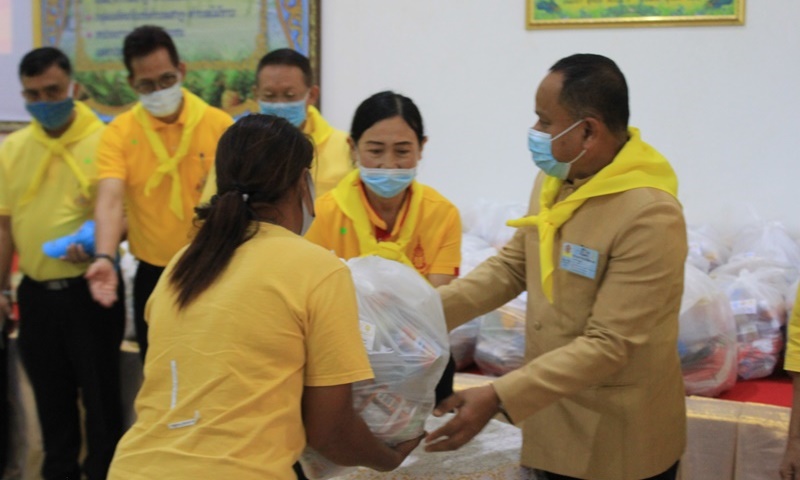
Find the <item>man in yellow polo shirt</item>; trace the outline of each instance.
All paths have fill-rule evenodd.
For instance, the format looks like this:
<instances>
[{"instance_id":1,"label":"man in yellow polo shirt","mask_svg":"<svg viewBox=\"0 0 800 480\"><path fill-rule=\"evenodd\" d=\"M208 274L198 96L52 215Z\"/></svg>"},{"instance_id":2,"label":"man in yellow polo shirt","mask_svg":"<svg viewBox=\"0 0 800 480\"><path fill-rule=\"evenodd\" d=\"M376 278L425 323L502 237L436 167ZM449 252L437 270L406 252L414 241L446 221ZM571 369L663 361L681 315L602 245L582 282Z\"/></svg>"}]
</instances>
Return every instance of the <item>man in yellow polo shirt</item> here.
<instances>
[{"instance_id":1,"label":"man in yellow polo shirt","mask_svg":"<svg viewBox=\"0 0 800 480\"><path fill-rule=\"evenodd\" d=\"M253 93L257 103L250 102L252 111L282 117L291 122L312 139L315 146L315 155L311 169L317 195L322 196L337 185L340 180L354 168L347 143L348 134L331 126L321 115L319 111L314 105L319 99L319 86L313 83L313 72L308 58L293 49L281 48L270 52L261 58L256 70L256 83ZM213 170L203 194L201 203L207 202L215 192L215 174Z\"/></svg>"},{"instance_id":2,"label":"man in yellow polo shirt","mask_svg":"<svg viewBox=\"0 0 800 480\"><path fill-rule=\"evenodd\" d=\"M170 36L161 27L143 26L135 29L124 39L123 54L130 86L139 94L140 100L133 108L114 119L102 137L97 153L99 174L98 198L95 213L97 225L96 236L97 252L114 256L124 232L124 222L127 218L130 251L139 261L133 288L134 319L141 357L145 357L147 346L147 326L144 320L144 307L164 268L174 254L189 241L194 211L214 162L217 141L233 121L227 113L210 106L180 85L186 74L186 66L179 59L177 50ZM93 263L87 273L94 298L104 306L115 303L116 276L111 262L99 260Z\"/></svg>"},{"instance_id":3,"label":"man in yellow polo shirt","mask_svg":"<svg viewBox=\"0 0 800 480\"><path fill-rule=\"evenodd\" d=\"M323 195L338 184L341 179L353 169L347 141L347 133L333 128L313 105L319 100L319 86L313 83L313 74L308 58L292 49L285 48L269 52L259 62L256 72L256 84L254 93L261 113L280 116L288 120L312 138L316 148L316 153L311 170L318 196Z\"/></svg>"},{"instance_id":4,"label":"man in yellow polo shirt","mask_svg":"<svg viewBox=\"0 0 800 480\"><path fill-rule=\"evenodd\" d=\"M20 318L18 345L22 361L32 385L43 437L45 454L42 470L43 479L82 479L79 457L82 437L77 399L79 390L85 411L85 428L88 450L82 472L91 480L104 480L122 429L119 368L120 348L124 326L124 306L121 301L107 309L93 301L84 275L90 259L81 248L72 246L63 258L51 258L43 253L43 243L73 234L92 216L97 178L96 148L105 126L88 107L72 98L73 87L70 62L62 52L54 48L44 47L29 52L21 61L19 71L26 107L33 119L30 125L10 135L0 146L0 278L8 279L12 256L16 247L23 276L17 295ZM8 313L8 300L4 295L0 297L0 313ZM122 291L119 281L114 287Z\"/></svg>"}]
</instances>

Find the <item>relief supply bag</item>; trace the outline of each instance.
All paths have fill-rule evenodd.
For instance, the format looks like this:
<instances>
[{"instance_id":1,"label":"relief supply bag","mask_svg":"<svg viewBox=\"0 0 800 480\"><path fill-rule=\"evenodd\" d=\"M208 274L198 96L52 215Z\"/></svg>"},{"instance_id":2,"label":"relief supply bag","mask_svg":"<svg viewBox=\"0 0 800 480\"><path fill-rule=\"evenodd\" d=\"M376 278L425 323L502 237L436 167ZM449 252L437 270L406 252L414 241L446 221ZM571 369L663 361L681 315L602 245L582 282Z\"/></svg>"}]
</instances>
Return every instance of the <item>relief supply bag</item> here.
<instances>
[{"instance_id":1,"label":"relief supply bag","mask_svg":"<svg viewBox=\"0 0 800 480\"><path fill-rule=\"evenodd\" d=\"M763 268L752 272L746 269L740 271L737 276L727 275L715 275L714 280L727 295L734 315L737 329L738 351L738 376L743 379L763 378L772 374L777 363L784 344L782 328L786 321L785 301L782 290L778 288L775 281L776 269Z\"/></svg>"},{"instance_id":2,"label":"relief supply bag","mask_svg":"<svg viewBox=\"0 0 800 480\"><path fill-rule=\"evenodd\" d=\"M735 321L728 298L708 275L687 261L685 272L684 292L680 309L678 347L685 386L687 394L715 397L734 386L737 378L737 334Z\"/></svg>"},{"instance_id":3,"label":"relief supply bag","mask_svg":"<svg viewBox=\"0 0 800 480\"><path fill-rule=\"evenodd\" d=\"M456 371L462 370L473 364L478 335L483 317L477 317L451 330L449 334L450 350L456 364ZM482 239L474 235L464 234L462 238L462 261L460 272L461 277L468 275L474 268L487 259L497 254L497 250Z\"/></svg>"},{"instance_id":4,"label":"relief supply bag","mask_svg":"<svg viewBox=\"0 0 800 480\"><path fill-rule=\"evenodd\" d=\"M525 357L525 341L527 293L523 291L521 295L496 310L481 317L481 322L475 354L475 362L484 374L494 376L501 376L524 365Z\"/></svg>"},{"instance_id":5,"label":"relief supply bag","mask_svg":"<svg viewBox=\"0 0 800 480\"><path fill-rule=\"evenodd\" d=\"M356 289L362 337L375 376L374 380L358 382L353 385L353 406L377 438L391 446L423 435L425 421L430 415L435 405L435 388L442 376L450 356L446 326L440 297L434 288L415 270L401 263L374 256L354 258L348 261ZM304 472L309 478L319 480L343 474L352 468L335 465L307 446L300 459Z\"/></svg>"}]
</instances>

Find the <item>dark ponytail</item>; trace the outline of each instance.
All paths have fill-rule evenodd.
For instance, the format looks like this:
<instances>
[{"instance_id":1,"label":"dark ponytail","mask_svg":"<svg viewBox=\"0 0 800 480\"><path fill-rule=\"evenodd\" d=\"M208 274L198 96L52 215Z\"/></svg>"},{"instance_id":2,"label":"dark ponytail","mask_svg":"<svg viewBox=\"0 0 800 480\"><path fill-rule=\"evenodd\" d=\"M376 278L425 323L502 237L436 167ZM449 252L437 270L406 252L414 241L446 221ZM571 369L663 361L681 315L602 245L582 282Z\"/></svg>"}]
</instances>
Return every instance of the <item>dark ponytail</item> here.
<instances>
[{"instance_id":1,"label":"dark ponytail","mask_svg":"<svg viewBox=\"0 0 800 480\"><path fill-rule=\"evenodd\" d=\"M220 139L216 152L217 193L210 203L197 208L197 218L201 222L197 234L172 271L170 280L178 291L178 307L184 308L213 283L229 264L237 248L255 235L258 230L257 217L253 206L257 205L260 211L267 211L282 200L297 183L305 170L311 166L314 145L296 128L282 118L254 113L243 118L229 128Z\"/></svg>"}]
</instances>

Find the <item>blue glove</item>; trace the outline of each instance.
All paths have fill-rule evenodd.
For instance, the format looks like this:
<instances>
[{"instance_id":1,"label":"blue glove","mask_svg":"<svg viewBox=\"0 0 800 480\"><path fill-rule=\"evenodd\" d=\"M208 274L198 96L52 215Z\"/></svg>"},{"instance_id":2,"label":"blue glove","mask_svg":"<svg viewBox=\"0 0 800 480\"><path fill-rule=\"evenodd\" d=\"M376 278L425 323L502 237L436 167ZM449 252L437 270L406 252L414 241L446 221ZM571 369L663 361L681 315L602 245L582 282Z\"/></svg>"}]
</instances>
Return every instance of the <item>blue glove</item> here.
<instances>
[{"instance_id":1,"label":"blue glove","mask_svg":"<svg viewBox=\"0 0 800 480\"><path fill-rule=\"evenodd\" d=\"M95 227L95 222L92 220L87 220L75 233L44 243L42 249L47 256L55 258L61 258L67 255L67 247L72 244L78 244L82 246L84 250L88 255L93 256L95 252L95 243L94 239Z\"/></svg>"}]
</instances>

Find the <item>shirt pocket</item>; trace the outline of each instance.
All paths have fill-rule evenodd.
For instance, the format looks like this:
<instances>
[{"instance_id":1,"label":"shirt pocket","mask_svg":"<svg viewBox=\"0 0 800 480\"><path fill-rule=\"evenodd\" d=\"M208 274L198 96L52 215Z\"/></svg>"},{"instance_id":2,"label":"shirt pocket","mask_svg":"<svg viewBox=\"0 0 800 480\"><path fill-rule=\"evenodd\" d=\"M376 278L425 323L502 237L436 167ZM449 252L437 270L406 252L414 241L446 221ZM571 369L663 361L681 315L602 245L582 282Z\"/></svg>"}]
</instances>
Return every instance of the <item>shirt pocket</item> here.
<instances>
[{"instance_id":1,"label":"shirt pocket","mask_svg":"<svg viewBox=\"0 0 800 480\"><path fill-rule=\"evenodd\" d=\"M209 175L209 173L214 163L214 154L211 152L204 152L192 151L180 162L179 169L184 188L188 189L193 197L199 199Z\"/></svg>"}]
</instances>

